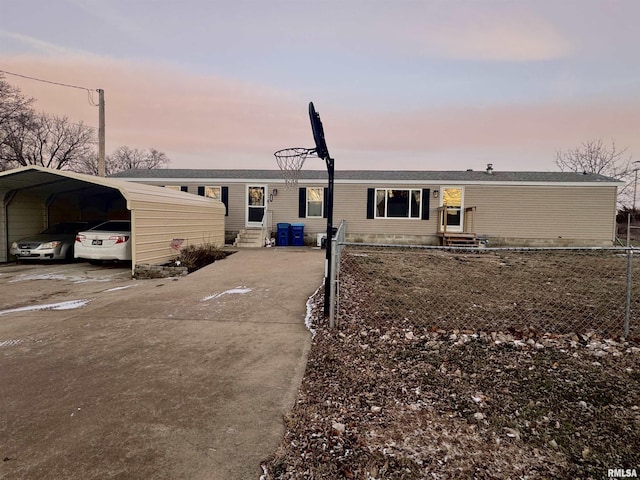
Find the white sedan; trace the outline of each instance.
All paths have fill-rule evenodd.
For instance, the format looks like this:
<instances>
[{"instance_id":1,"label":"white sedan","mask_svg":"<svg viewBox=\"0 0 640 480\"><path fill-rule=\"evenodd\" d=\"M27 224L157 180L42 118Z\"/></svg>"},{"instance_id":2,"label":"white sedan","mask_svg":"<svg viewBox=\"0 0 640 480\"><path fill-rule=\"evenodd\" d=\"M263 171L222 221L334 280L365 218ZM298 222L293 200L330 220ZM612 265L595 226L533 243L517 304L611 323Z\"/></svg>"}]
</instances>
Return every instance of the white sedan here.
<instances>
[{"instance_id":1,"label":"white sedan","mask_svg":"<svg viewBox=\"0 0 640 480\"><path fill-rule=\"evenodd\" d=\"M110 260L131 261L131 222L120 220L110 220L88 230L79 232L76 236L75 242L74 253L75 258L87 259L91 263L97 263Z\"/></svg>"}]
</instances>

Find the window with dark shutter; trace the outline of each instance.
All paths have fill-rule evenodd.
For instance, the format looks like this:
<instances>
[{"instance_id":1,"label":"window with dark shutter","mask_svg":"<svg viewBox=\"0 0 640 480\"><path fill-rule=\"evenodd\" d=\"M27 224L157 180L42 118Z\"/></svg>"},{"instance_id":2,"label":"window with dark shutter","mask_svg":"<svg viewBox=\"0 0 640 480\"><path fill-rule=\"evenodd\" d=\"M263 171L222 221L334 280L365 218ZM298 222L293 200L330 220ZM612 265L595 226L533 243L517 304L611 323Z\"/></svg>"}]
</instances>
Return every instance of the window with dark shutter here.
<instances>
[{"instance_id":1,"label":"window with dark shutter","mask_svg":"<svg viewBox=\"0 0 640 480\"><path fill-rule=\"evenodd\" d=\"M228 203L228 187L224 186L222 187L221 188L221 200L222 202L225 206L225 216L228 216L228 210L229 212Z\"/></svg>"},{"instance_id":2,"label":"window with dark shutter","mask_svg":"<svg viewBox=\"0 0 640 480\"><path fill-rule=\"evenodd\" d=\"M373 188L368 188L367 191L367 219L374 219L375 217L375 189Z\"/></svg>"},{"instance_id":3,"label":"window with dark shutter","mask_svg":"<svg viewBox=\"0 0 640 480\"><path fill-rule=\"evenodd\" d=\"M299 190L299 218L306 218L306 187L300 187Z\"/></svg>"},{"instance_id":4,"label":"window with dark shutter","mask_svg":"<svg viewBox=\"0 0 640 480\"><path fill-rule=\"evenodd\" d=\"M422 189L422 210L421 219L424 220L429 220L430 197L430 189Z\"/></svg>"}]
</instances>

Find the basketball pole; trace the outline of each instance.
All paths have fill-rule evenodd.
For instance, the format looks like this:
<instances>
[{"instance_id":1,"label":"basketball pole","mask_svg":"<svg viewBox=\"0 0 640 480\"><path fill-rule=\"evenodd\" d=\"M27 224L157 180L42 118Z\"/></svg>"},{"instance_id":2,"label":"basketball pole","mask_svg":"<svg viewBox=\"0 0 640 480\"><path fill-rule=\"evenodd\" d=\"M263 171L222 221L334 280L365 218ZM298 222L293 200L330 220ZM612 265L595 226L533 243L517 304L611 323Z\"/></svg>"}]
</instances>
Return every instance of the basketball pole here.
<instances>
[{"instance_id":1,"label":"basketball pole","mask_svg":"<svg viewBox=\"0 0 640 480\"><path fill-rule=\"evenodd\" d=\"M330 314L331 308L330 287L332 275L332 261L333 215L334 179L334 161L328 154L325 159L328 175L328 186L327 193L328 197L327 202L327 222L326 245L326 273L324 289L324 315L326 319Z\"/></svg>"}]
</instances>

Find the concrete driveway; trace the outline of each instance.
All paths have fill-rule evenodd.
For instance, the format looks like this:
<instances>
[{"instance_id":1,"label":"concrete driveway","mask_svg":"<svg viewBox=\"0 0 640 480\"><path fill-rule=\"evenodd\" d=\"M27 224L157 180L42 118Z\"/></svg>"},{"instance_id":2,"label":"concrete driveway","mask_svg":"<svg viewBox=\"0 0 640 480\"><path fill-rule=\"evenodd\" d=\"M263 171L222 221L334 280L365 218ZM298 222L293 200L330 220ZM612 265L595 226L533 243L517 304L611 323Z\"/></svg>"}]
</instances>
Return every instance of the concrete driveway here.
<instances>
[{"instance_id":1,"label":"concrete driveway","mask_svg":"<svg viewBox=\"0 0 640 480\"><path fill-rule=\"evenodd\" d=\"M261 475L260 461L272 454L284 434L282 415L292 406L304 369L311 336L304 325L306 299L321 285L324 271L324 251L302 248L244 249L180 280L132 280L128 267L97 267L86 264L56 265L0 265L0 460L0 478L155 479L256 479Z\"/></svg>"}]
</instances>

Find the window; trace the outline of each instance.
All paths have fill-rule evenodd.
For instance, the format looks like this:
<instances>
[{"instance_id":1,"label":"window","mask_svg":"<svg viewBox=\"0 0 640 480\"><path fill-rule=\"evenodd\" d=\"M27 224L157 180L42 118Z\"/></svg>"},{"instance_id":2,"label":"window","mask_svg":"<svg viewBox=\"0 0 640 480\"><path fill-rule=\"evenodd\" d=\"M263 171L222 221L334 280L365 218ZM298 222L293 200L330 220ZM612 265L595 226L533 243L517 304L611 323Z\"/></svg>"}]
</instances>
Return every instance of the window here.
<instances>
[{"instance_id":1,"label":"window","mask_svg":"<svg viewBox=\"0 0 640 480\"><path fill-rule=\"evenodd\" d=\"M323 200L327 194L327 187L299 187L299 209L298 214L299 218L327 218L326 205Z\"/></svg>"},{"instance_id":2,"label":"window","mask_svg":"<svg viewBox=\"0 0 640 480\"><path fill-rule=\"evenodd\" d=\"M188 192L188 186L170 185L165 185L165 189L166 188L178 191L187 192Z\"/></svg>"},{"instance_id":3,"label":"window","mask_svg":"<svg viewBox=\"0 0 640 480\"><path fill-rule=\"evenodd\" d=\"M203 196L217 200L221 201L225 205L226 211L225 215L228 216L228 187L224 186L197 186L197 192L199 196Z\"/></svg>"},{"instance_id":4,"label":"window","mask_svg":"<svg viewBox=\"0 0 640 480\"><path fill-rule=\"evenodd\" d=\"M205 186L200 188L198 193L203 196L217 200L222 200L222 191L221 187L217 186Z\"/></svg>"},{"instance_id":5,"label":"window","mask_svg":"<svg viewBox=\"0 0 640 480\"><path fill-rule=\"evenodd\" d=\"M306 196L307 200L306 205L306 217L314 217L323 218L323 198L324 188L308 187L306 190Z\"/></svg>"},{"instance_id":6,"label":"window","mask_svg":"<svg viewBox=\"0 0 640 480\"><path fill-rule=\"evenodd\" d=\"M418 189L375 189L375 218L413 218L417 219L421 218L422 190Z\"/></svg>"}]
</instances>

